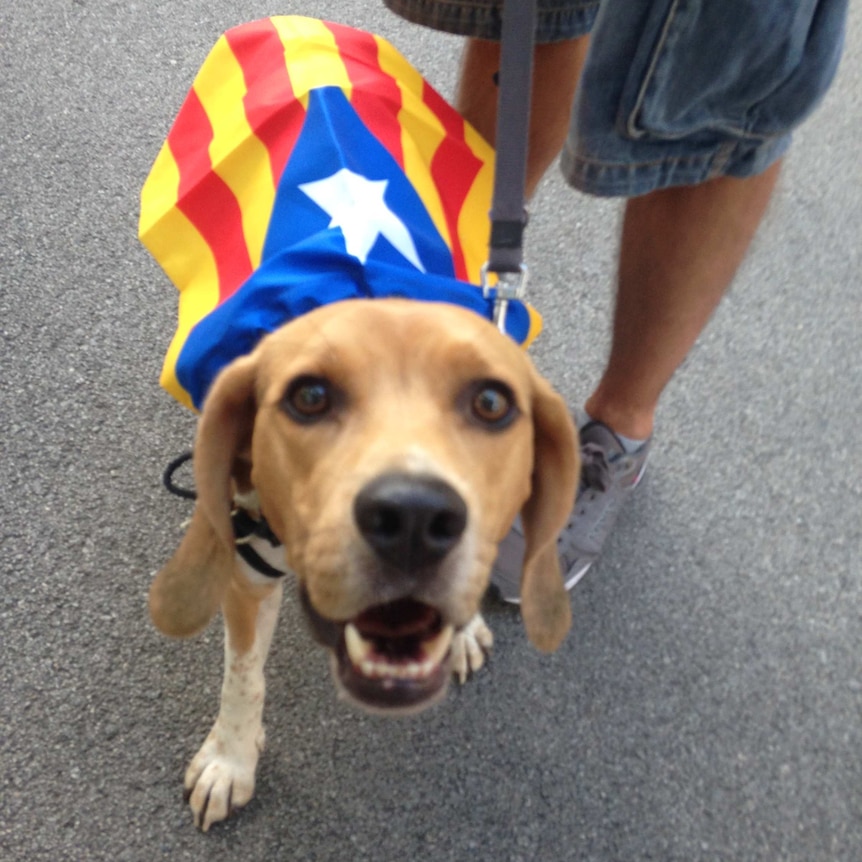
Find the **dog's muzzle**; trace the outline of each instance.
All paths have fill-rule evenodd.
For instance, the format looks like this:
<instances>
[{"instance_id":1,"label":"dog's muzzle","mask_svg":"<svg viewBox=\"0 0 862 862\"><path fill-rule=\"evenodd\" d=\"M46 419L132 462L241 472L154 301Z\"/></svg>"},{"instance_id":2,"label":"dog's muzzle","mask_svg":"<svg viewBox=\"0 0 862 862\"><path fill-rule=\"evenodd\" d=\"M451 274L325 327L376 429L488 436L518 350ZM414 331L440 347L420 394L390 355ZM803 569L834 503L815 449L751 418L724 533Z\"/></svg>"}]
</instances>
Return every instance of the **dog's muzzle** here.
<instances>
[{"instance_id":1,"label":"dog's muzzle","mask_svg":"<svg viewBox=\"0 0 862 862\"><path fill-rule=\"evenodd\" d=\"M302 590L303 605L317 640L333 651L335 675L343 691L361 706L376 711L415 711L437 701L445 693L451 673L450 652L455 630L438 609L414 597L428 580L438 574L438 565L460 540L467 523L467 507L460 495L446 483L434 477L392 473L378 477L361 490L354 503L354 519L359 531L378 563L378 572L387 581L386 594L397 598L368 607L351 620L337 622L326 619L315 610L306 591Z\"/></svg>"}]
</instances>

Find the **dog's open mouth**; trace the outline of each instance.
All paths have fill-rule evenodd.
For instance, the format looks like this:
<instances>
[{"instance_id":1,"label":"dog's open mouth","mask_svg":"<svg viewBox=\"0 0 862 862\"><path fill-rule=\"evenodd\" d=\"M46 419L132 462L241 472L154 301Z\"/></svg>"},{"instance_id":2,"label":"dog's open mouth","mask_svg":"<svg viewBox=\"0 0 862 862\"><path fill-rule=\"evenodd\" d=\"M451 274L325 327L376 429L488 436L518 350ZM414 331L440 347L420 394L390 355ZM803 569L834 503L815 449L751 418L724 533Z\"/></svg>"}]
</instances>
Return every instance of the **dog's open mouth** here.
<instances>
[{"instance_id":1,"label":"dog's open mouth","mask_svg":"<svg viewBox=\"0 0 862 862\"><path fill-rule=\"evenodd\" d=\"M448 658L454 631L452 625L444 625L440 613L432 607L413 600L406 599L369 609L345 625L343 637L337 649L339 679L350 693L369 706L387 708L417 706L432 698L445 687L449 674Z\"/></svg>"},{"instance_id":2,"label":"dog's open mouth","mask_svg":"<svg viewBox=\"0 0 862 862\"><path fill-rule=\"evenodd\" d=\"M323 620L311 606L307 596L303 596L305 608L318 640L333 650L335 674L345 692L365 708L388 712L411 711L428 706L444 694L451 674L449 657L454 633L453 626L444 622L441 612L431 606L413 599L403 599L369 608L347 623L335 623Z\"/></svg>"}]
</instances>

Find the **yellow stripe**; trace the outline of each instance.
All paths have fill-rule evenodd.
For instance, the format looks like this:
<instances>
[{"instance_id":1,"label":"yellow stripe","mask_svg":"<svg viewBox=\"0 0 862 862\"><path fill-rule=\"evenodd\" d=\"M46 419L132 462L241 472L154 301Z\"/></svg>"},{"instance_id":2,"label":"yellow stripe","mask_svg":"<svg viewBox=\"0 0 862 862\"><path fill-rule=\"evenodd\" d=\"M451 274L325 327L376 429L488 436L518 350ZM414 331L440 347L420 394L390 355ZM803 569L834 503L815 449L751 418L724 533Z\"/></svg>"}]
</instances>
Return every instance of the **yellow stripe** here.
<instances>
[{"instance_id":1,"label":"yellow stripe","mask_svg":"<svg viewBox=\"0 0 862 862\"><path fill-rule=\"evenodd\" d=\"M527 309L529 314L530 324L528 332L524 340L521 345L525 350L529 348L542 331L543 327L543 320L541 315L532 305L525 303Z\"/></svg>"},{"instance_id":2,"label":"yellow stripe","mask_svg":"<svg viewBox=\"0 0 862 862\"><path fill-rule=\"evenodd\" d=\"M247 91L242 69L223 35L207 58L192 86L199 98L213 129L213 139L208 150L213 170L233 192L241 210L243 234L253 269L259 265L275 195L268 150L255 135L246 118L243 101Z\"/></svg>"},{"instance_id":3,"label":"yellow stripe","mask_svg":"<svg viewBox=\"0 0 862 862\"><path fill-rule=\"evenodd\" d=\"M141 193L140 239L180 291L179 302L178 326L165 359L160 381L166 390L186 406L192 407L191 399L176 379L175 364L181 348L192 327L207 313L217 306L219 295L217 267L210 248L192 224L176 206L180 172L166 143L159 153Z\"/></svg>"},{"instance_id":4,"label":"yellow stripe","mask_svg":"<svg viewBox=\"0 0 862 862\"><path fill-rule=\"evenodd\" d=\"M389 42L375 35L378 46L378 57L381 70L394 78L401 92L402 105L398 118L401 129L401 139L405 173L421 198L436 228L448 246L452 249L452 241L438 189L432 177L430 167L433 158L445 136L445 129L440 121L422 99L423 77Z\"/></svg>"},{"instance_id":5,"label":"yellow stripe","mask_svg":"<svg viewBox=\"0 0 862 862\"><path fill-rule=\"evenodd\" d=\"M339 54L334 35L320 20L298 16L274 16L271 20L285 48L285 57L292 89L296 98L307 108L309 90L324 86L336 86L342 89L349 99L353 92L345 66Z\"/></svg>"},{"instance_id":6,"label":"yellow stripe","mask_svg":"<svg viewBox=\"0 0 862 862\"><path fill-rule=\"evenodd\" d=\"M469 123L465 123L465 142L476 157L483 163L470 189L459 214L458 227L459 234L462 238L466 269L471 281L479 283L481 279L481 269L488 258L488 245L490 237L490 212L493 188L495 151Z\"/></svg>"}]
</instances>

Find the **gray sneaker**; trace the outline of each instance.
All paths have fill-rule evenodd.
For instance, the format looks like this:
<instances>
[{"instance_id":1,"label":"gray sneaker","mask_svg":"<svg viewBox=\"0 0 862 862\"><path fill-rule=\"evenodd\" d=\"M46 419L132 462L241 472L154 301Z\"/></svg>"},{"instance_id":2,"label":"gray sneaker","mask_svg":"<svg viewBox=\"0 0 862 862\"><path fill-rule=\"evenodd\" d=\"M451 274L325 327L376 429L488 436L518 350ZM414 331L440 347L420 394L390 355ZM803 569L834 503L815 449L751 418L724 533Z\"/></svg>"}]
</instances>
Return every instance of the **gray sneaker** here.
<instances>
[{"instance_id":1,"label":"gray sneaker","mask_svg":"<svg viewBox=\"0 0 862 862\"><path fill-rule=\"evenodd\" d=\"M573 511L558 539L558 548L565 587L568 591L580 580L598 556L623 504L643 475L650 445L650 439L633 453L627 454L621 442L609 427L599 421L588 421L579 431L582 458L581 479ZM512 603L520 603L520 582L525 543L521 522L519 517L501 544L492 570L491 581L503 600Z\"/></svg>"}]
</instances>

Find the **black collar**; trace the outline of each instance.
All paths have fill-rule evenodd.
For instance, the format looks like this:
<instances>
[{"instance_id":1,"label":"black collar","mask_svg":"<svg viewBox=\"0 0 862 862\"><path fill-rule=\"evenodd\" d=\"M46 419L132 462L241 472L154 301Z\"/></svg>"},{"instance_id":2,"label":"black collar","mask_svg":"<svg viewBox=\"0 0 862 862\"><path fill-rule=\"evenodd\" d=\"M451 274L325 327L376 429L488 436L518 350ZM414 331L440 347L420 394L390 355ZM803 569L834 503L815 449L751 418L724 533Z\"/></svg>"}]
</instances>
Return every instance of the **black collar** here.
<instances>
[{"instance_id":1,"label":"black collar","mask_svg":"<svg viewBox=\"0 0 862 862\"><path fill-rule=\"evenodd\" d=\"M281 543L275 535L262 515L258 519L251 516L247 510L237 507L231 514L231 518L235 539L236 550L240 557L254 570L260 574L270 578L280 578L288 574L287 569L282 570L270 564L255 550L254 545L256 539L264 541L274 548L280 547Z\"/></svg>"}]
</instances>

